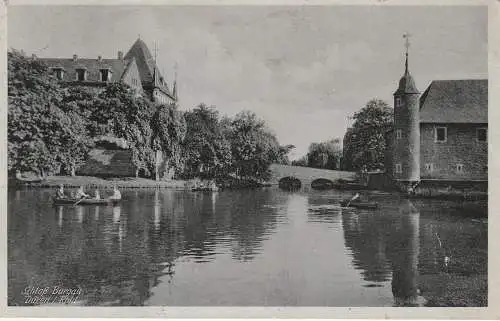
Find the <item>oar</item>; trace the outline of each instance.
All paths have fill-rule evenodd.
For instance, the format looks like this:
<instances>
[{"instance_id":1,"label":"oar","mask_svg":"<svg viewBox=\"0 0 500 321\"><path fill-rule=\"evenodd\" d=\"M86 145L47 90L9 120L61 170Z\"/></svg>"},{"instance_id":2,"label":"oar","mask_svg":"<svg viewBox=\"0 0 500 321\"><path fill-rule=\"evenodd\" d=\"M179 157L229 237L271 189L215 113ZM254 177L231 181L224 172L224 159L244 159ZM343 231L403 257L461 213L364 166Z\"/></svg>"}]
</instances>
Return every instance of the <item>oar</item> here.
<instances>
[{"instance_id":1,"label":"oar","mask_svg":"<svg viewBox=\"0 0 500 321\"><path fill-rule=\"evenodd\" d=\"M79 203L84 199L88 198L89 197L82 197L82 198L73 204L73 206L75 206Z\"/></svg>"}]
</instances>

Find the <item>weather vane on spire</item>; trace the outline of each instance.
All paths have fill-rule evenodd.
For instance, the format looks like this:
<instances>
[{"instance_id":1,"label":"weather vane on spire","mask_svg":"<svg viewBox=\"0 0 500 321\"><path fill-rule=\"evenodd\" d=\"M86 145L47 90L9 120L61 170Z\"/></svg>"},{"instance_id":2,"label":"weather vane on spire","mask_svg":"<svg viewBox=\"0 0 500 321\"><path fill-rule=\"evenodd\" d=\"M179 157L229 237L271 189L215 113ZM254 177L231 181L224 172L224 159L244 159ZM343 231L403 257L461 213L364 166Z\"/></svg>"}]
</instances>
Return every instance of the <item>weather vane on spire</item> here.
<instances>
[{"instance_id":1,"label":"weather vane on spire","mask_svg":"<svg viewBox=\"0 0 500 321\"><path fill-rule=\"evenodd\" d=\"M404 37L405 41L406 54L408 54L408 50L410 46L409 38L411 37L411 33L410 35L407 31L404 35L403 33L403 39Z\"/></svg>"}]
</instances>

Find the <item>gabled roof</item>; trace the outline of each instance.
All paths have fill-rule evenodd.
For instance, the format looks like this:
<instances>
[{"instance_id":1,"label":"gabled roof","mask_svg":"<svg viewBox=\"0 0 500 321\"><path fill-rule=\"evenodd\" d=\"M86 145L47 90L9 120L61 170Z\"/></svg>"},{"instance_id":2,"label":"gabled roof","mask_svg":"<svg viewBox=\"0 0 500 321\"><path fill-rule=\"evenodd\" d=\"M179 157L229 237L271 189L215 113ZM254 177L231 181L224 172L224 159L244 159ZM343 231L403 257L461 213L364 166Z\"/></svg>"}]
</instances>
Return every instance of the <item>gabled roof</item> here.
<instances>
[{"instance_id":1,"label":"gabled roof","mask_svg":"<svg viewBox=\"0 0 500 321\"><path fill-rule=\"evenodd\" d=\"M488 79L478 79L476 80L439 80L433 81L422 95L420 99L420 123L488 123Z\"/></svg>"},{"instance_id":2,"label":"gabled roof","mask_svg":"<svg viewBox=\"0 0 500 321\"><path fill-rule=\"evenodd\" d=\"M161 74L157 65L153 57L146 44L141 39L137 39L125 56L125 59L130 59L135 58L137 66L138 67L143 87L149 88L154 87L158 88L168 95L173 97L168 87L166 82Z\"/></svg>"},{"instance_id":3,"label":"gabled roof","mask_svg":"<svg viewBox=\"0 0 500 321\"><path fill-rule=\"evenodd\" d=\"M64 71L62 80L68 82L75 81L76 77L76 69L82 68L87 71L87 82L100 82L101 78L100 69L109 69L112 73L111 78L109 82L119 82L127 66L128 62L120 59L95 59L81 58L74 60L71 58L37 58L47 64L49 68L62 68Z\"/></svg>"}]
</instances>

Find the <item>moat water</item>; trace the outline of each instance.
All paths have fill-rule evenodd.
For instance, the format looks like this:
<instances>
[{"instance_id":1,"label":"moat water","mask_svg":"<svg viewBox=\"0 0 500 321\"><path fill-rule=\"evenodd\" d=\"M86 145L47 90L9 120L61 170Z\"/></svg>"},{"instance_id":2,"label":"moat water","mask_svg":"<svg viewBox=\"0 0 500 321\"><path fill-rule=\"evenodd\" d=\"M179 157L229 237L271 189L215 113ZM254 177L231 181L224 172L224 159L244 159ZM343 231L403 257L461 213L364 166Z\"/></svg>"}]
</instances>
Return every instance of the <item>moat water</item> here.
<instances>
[{"instance_id":1,"label":"moat water","mask_svg":"<svg viewBox=\"0 0 500 321\"><path fill-rule=\"evenodd\" d=\"M338 201L353 194L334 191L309 191L287 192L274 188L212 193L146 189L122 191L123 203L118 206L53 206L51 200L54 191L47 189L8 190L8 305L59 304L38 289L74 291L69 303L78 305L223 306L385 306L423 304L428 291L446 296L446 287L437 289L439 283L487 275L487 218L472 218L456 207L458 203L430 200L410 201L391 194L362 192L362 198L378 202L380 207L377 211L339 208Z\"/></svg>"}]
</instances>

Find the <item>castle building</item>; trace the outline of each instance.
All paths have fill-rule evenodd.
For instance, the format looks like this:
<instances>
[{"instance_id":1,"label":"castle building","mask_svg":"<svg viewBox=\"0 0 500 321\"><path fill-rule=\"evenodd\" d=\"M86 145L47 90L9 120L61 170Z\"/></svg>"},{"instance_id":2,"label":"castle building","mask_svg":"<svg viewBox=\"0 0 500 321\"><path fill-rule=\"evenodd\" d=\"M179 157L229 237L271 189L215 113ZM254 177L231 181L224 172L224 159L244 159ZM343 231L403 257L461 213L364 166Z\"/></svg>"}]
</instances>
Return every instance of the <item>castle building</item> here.
<instances>
[{"instance_id":1,"label":"castle building","mask_svg":"<svg viewBox=\"0 0 500 321\"><path fill-rule=\"evenodd\" d=\"M394 94L394 128L386 133L387 148L386 161L386 172L402 188L412 187L423 181L442 182L448 184L455 182L463 183L480 182L488 182L488 144L487 140L488 122L488 79L462 80L433 80L421 96L409 71L407 49L406 54L405 71Z\"/></svg>"},{"instance_id":2,"label":"castle building","mask_svg":"<svg viewBox=\"0 0 500 321\"><path fill-rule=\"evenodd\" d=\"M69 86L74 85L88 87L98 92L104 89L108 84L120 82L128 85L135 90L138 95L144 95L152 101L161 104L170 104L178 102L176 83L175 81L171 92L166 81L160 72L155 59L152 55L146 44L139 37L124 57L122 50L117 52L117 58L103 58L99 56L96 58L80 58L76 54L71 58L37 58L44 62L48 65L50 71L63 83Z\"/></svg>"},{"instance_id":3,"label":"castle building","mask_svg":"<svg viewBox=\"0 0 500 321\"><path fill-rule=\"evenodd\" d=\"M72 58L35 58L46 63L53 74L66 86L82 86L98 93L102 91L111 83L124 83L134 89L137 95L141 95L158 104L178 104L176 81L174 81L172 92L168 86L166 81L160 72L155 59L144 42L139 37L124 56L122 51L118 51L116 58L105 59L100 56L96 58L81 58L74 54ZM86 162L76 170L76 174L105 177L134 176L143 175L133 163L133 153L126 144L100 144L96 143L96 147L92 149ZM160 151L155 151L156 166L154 176L158 179L164 178L166 174L173 175L169 169L167 160Z\"/></svg>"}]
</instances>

